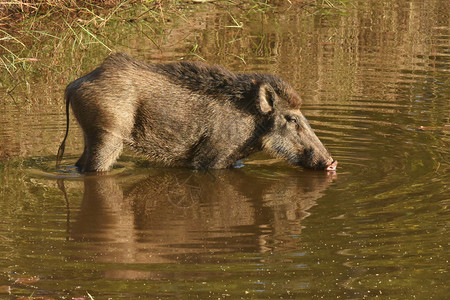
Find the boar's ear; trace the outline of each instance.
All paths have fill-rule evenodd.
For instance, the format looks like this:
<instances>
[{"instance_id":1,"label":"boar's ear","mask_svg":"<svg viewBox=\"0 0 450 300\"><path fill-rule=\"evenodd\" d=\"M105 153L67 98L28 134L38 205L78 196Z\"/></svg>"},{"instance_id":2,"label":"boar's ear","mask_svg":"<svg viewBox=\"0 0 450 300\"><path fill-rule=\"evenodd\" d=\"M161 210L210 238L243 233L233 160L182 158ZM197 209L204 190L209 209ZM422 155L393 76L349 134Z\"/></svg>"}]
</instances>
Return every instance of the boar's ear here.
<instances>
[{"instance_id":1,"label":"boar's ear","mask_svg":"<svg viewBox=\"0 0 450 300\"><path fill-rule=\"evenodd\" d=\"M258 109L261 113L266 114L270 113L273 109L274 107L274 103L276 98L276 94L273 88L269 84L263 83L259 85L258 90L257 105Z\"/></svg>"}]
</instances>

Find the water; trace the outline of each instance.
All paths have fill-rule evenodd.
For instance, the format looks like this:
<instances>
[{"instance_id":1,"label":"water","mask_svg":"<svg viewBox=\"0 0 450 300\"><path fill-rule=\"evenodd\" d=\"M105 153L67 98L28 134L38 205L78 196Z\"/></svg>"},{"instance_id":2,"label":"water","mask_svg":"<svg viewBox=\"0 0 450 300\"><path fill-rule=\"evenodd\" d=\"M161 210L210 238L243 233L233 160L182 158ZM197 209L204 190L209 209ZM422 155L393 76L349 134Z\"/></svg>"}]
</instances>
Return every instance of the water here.
<instances>
[{"instance_id":1,"label":"water","mask_svg":"<svg viewBox=\"0 0 450 300\"><path fill-rule=\"evenodd\" d=\"M166 15L163 25L150 18L135 22L111 21L104 29L102 42L111 48L151 61L203 58L236 71L261 71L277 74L290 81L304 99L303 111L318 135L339 163L337 172L315 172L289 166L264 154L257 154L243 161L243 167L230 170L202 171L156 168L131 152L125 152L112 172L103 176L81 176L71 166L81 153L82 137L72 122L63 170L58 171L54 168L56 151L64 134L65 120L62 92L67 83L95 67L109 51L79 28L77 40L69 32L57 43L48 36L40 36L39 45L25 50L14 44L22 57L39 57L19 77L2 70L2 86L0 141L0 298L70 299L147 298L254 299L281 298L304 299L324 298L444 299L448 297L448 234L450 111L449 97L450 37L448 5L445 1L373 1L336 2L337 8L324 9L292 1L292 5L261 11L216 4L188 5L178 12ZM48 30L56 34L55 24L49 21ZM8 95L15 82L21 83Z\"/></svg>"}]
</instances>

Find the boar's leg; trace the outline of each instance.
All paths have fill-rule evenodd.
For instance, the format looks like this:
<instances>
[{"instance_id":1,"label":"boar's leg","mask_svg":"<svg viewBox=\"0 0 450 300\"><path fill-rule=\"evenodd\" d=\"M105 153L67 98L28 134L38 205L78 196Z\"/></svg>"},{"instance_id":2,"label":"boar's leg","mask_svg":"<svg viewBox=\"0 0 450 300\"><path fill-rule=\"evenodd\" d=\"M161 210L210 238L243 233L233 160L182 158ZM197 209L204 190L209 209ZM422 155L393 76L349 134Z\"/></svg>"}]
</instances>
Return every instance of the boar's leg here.
<instances>
[{"instance_id":1,"label":"boar's leg","mask_svg":"<svg viewBox=\"0 0 450 300\"><path fill-rule=\"evenodd\" d=\"M86 162L87 151L87 147L85 145L84 150L81 156L75 164L76 167L81 171Z\"/></svg>"},{"instance_id":2,"label":"boar's leg","mask_svg":"<svg viewBox=\"0 0 450 300\"><path fill-rule=\"evenodd\" d=\"M82 170L84 165L85 165L87 153L87 139L86 134L83 134L84 140L84 148L83 152L81 156L75 164L75 165L78 169L80 171Z\"/></svg>"},{"instance_id":3,"label":"boar's leg","mask_svg":"<svg viewBox=\"0 0 450 300\"><path fill-rule=\"evenodd\" d=\"M103 132L94 136L87 136L85 139L85 149L82 155L78 161L77 166L81 172L103 172L108 171L110 167L117 159L121 153L123 148L123 138L116 134L108 132Z\"/></svg>"}]
</instances>

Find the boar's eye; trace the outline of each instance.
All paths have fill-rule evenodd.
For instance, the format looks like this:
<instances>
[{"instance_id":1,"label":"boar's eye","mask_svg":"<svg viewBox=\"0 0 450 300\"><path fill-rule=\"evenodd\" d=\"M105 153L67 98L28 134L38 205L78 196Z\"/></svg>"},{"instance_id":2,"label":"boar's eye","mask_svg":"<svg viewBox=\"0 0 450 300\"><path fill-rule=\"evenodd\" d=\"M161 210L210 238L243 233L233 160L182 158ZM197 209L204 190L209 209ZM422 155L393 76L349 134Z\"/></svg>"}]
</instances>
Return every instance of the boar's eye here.
<instances>
[{"instance_id":1,"label":"boar's eye","mask_svg":"<svg viewBox=\"0 0 450 300\"><path fill-rule=\"evenodd\" d=\"M289 124L291 124L295 126L296 131L299 131L300 133L301 129L299 119L295 116L285 116L286 120Z\"/></svg>"},{"instance_id":2,"label":"boar's eye","mask_svg":"<svg viewBox=\"0 0 450 300\"><path fill-rule=\"evenodd\" d=\"M294 116L285 116L287 122L298 125L299 124L298 119Z\"/></svg>"}]
</instances>

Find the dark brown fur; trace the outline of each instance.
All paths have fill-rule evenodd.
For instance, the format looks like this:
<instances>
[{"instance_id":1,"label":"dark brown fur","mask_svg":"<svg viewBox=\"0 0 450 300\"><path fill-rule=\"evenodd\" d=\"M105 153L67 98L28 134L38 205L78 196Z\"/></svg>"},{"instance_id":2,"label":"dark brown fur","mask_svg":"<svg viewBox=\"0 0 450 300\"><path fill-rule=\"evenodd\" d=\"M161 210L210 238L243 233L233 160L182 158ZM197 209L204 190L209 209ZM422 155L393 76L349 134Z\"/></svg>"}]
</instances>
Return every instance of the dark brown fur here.
<instances>
[{"instance_id":1,"label":"dark brown fur","mask_svg":"<svg viewBox=\"0 0 450 300\"><path fill-rule=\"evenodd\" d=\"M168 166L177 166L201 169L230 167L238 160L254 152L264 149L275 155L283 157L293 164L311 168L324 169L332 165L333 160L310 128L300 111L301 100L291 86L276 76L261 74L235 74L221 67L197 62L184 62L169 64L148 64L119 53L111 55L94 71L74 81L67 86L65 95L68 113L69 102L84 134L85 150L76 164L81 172L107 171L121 153L124 143L147 155L150 160ZM61 161L67 133L58 153L57 161Z\"/></svg>"}]
</instances>

